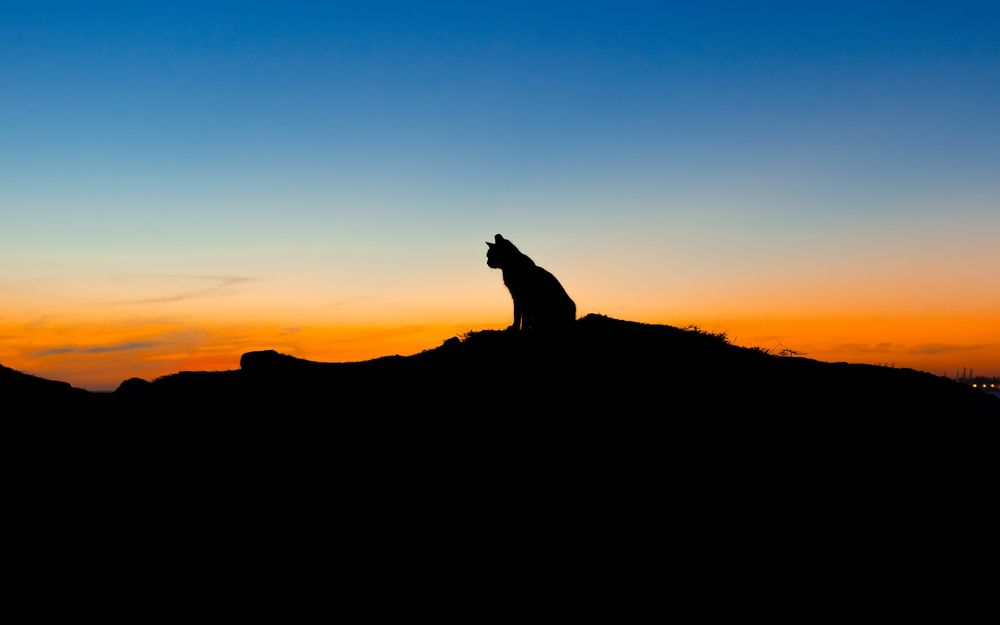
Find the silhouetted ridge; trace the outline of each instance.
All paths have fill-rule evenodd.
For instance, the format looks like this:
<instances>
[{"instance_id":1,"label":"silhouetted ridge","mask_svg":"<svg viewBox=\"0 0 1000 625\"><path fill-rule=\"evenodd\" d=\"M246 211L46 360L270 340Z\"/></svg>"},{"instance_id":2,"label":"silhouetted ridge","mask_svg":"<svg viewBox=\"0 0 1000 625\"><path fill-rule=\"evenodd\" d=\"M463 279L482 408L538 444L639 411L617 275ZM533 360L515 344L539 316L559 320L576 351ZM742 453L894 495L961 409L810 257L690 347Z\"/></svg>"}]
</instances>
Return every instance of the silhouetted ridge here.
<instances>
[{"instance_id":1,"label":"silhouetted ridge","mask_svg":"<svg viewBox=\"0 0 1000 625\"><path fill-rule=\"evenodd\" d=\"M319 363L315 363L297 358L271 350L252 352L243 354L240 361L240 369L244 371L258 371L262 372L274 370L285 367L310 366Z\"/></svg>"},{"instance_id":2,"label":"silhouetted ridge","mask_svg":"<svg viewBox=\"0 0 1000 625\"><path fill-rule=\"evenodd\" d=\"M450 597L486 594L484 606L511 602L511 580L552 593L559 584L612 604L685 613L761 609L813 614L837 607L853 614L875 599L898 615L906 606L885 598L890 590L921 594L920 615L944 591L961 589L967 601L945 604L948 614L976 604L968 596L995 588L998 556L996 494L1000 477L997 447L1000 401L951 381L911 370L821 362L732 346L723 335L588 315L559 333L476 331L415 355L348 363L316 363L271 351L247 352L236 371L177 373L151 381L126 380L114 394L91 394L0 368L4 407L0 437L0 473L12 524L4 558L18 575L11 592L37 606L58 595L77 613L83 604L150 616L189 614L202 598L246 612L328 609L363 585L386 597L429 584ZM96 578L89 566L103 562L119 573Z\"/></svg>"},{"instance_id":3,"label":"silhouetted ridge","mask_svg":"<svg viewBox=\"0 0 1000 625\"><path fill-rule=\"evenodd\" d=\"M0 390L5 393L20 392L63 392L73 389L71 385L65 382L49 380L28 374L0 365Z\"/></svg>"},{"instance_id":4,"label":"silhouetted ridge","mask_svg":"<svg viewBox=\"0 0 1000 625\"><path fill-rule=\"evenodd\" d=\"M14 370L0 365L0 419L9 428L17 429L46 430L59 429L70 425L65 421L70 415L80 414L89 409L90 394L65 382L48 380Z\"/></svg>"},{"instance_id":5,"label":"silhouetted ridge","mask_svg":"<svg viewBox=\"0 0 1000 625\"><path fill-rule=\"evenodd\" d=\"M119 396L136 398L144 396L149 393L151 385L150 381L140 378L131 378L122 382L114 393Z\"/></svg>"}]
</instances>

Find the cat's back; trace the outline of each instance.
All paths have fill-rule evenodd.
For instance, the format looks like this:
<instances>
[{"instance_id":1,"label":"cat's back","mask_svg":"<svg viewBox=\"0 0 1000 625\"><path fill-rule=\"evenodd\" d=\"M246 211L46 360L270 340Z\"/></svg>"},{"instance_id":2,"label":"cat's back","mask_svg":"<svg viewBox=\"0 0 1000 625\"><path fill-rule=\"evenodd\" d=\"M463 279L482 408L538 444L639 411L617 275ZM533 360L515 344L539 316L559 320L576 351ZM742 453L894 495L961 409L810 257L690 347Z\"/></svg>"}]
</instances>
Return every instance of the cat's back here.
<instances>
[{"instance_id":1,"label":"cat's back","mask_svg":"<svg viewBox=\"0 0 1000 625\"><path fill-rule=\"evenodd\" d=\"M546 306L555 316L564 317L569 316L570 320L575 319L575 304L557 278L550 272L539 266L534 266L529 279L531 283L530 288L541 302L545 302Z\"/></svg>"}]
</instances>

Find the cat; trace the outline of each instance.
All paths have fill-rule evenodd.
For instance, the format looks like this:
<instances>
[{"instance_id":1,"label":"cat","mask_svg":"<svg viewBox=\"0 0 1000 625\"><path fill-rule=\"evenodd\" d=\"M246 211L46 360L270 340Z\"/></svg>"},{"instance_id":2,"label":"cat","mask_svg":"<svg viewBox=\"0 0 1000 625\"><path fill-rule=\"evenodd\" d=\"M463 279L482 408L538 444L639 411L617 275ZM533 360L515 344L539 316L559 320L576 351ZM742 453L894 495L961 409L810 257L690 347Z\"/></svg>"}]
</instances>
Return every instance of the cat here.
<instances>
[{"instance_id":1,"label":"cat","mask_svg":"<svg viewBox=\"0 0 1000 625\"><path fill-rule=\"evenodd\" d=\"M500 234L496 234L494 243L488 242L487 266L502 269L504 283L509 290L513 300L513 322L507 331L550 330L571 325L576 318L576 306L557 279L550 273L536 264Z\"/></svg>"}]
</instances>

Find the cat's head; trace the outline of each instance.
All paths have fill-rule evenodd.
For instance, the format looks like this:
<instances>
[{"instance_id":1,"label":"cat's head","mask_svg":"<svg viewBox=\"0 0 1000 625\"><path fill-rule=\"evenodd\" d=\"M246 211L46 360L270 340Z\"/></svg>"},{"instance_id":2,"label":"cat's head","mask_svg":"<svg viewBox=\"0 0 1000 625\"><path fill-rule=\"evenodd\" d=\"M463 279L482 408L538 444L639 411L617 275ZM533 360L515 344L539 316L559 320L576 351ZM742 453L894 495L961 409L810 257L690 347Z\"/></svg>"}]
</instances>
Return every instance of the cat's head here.
<instances>
[{"instance_id":1,"label":"cat's head","mask_svg":"<svg viewBox=\"0 0 1000 625\"><path fill-rule=\"evenodd\" d=\"M487 265L492 268L502 268L522 256L515 246L508 240L503 238L501 234L495 234L495 242L485 242L488 246L487 259Z\"/></svg>"}]
</instances>

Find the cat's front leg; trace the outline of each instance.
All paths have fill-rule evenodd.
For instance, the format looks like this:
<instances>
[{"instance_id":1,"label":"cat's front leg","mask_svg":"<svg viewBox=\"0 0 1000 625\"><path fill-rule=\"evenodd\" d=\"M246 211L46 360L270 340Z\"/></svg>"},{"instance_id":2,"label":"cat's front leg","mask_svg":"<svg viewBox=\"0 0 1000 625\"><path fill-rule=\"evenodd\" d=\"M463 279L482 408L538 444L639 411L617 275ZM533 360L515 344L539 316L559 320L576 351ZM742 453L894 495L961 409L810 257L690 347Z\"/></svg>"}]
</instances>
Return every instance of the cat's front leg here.
<instances>
[{"instance_id":1,"label":"cat's front leg","mask_svg":"<svg viewBox=\"0 0 1000 625\"><path fill-rule=\"evenodd\" d=\"M522 306L519 298L513 298L514 306L514 310L513 314L514 316L512 325L507 328L508 331L516 332L521 329Z\"/></svg>"}]
</instances>

